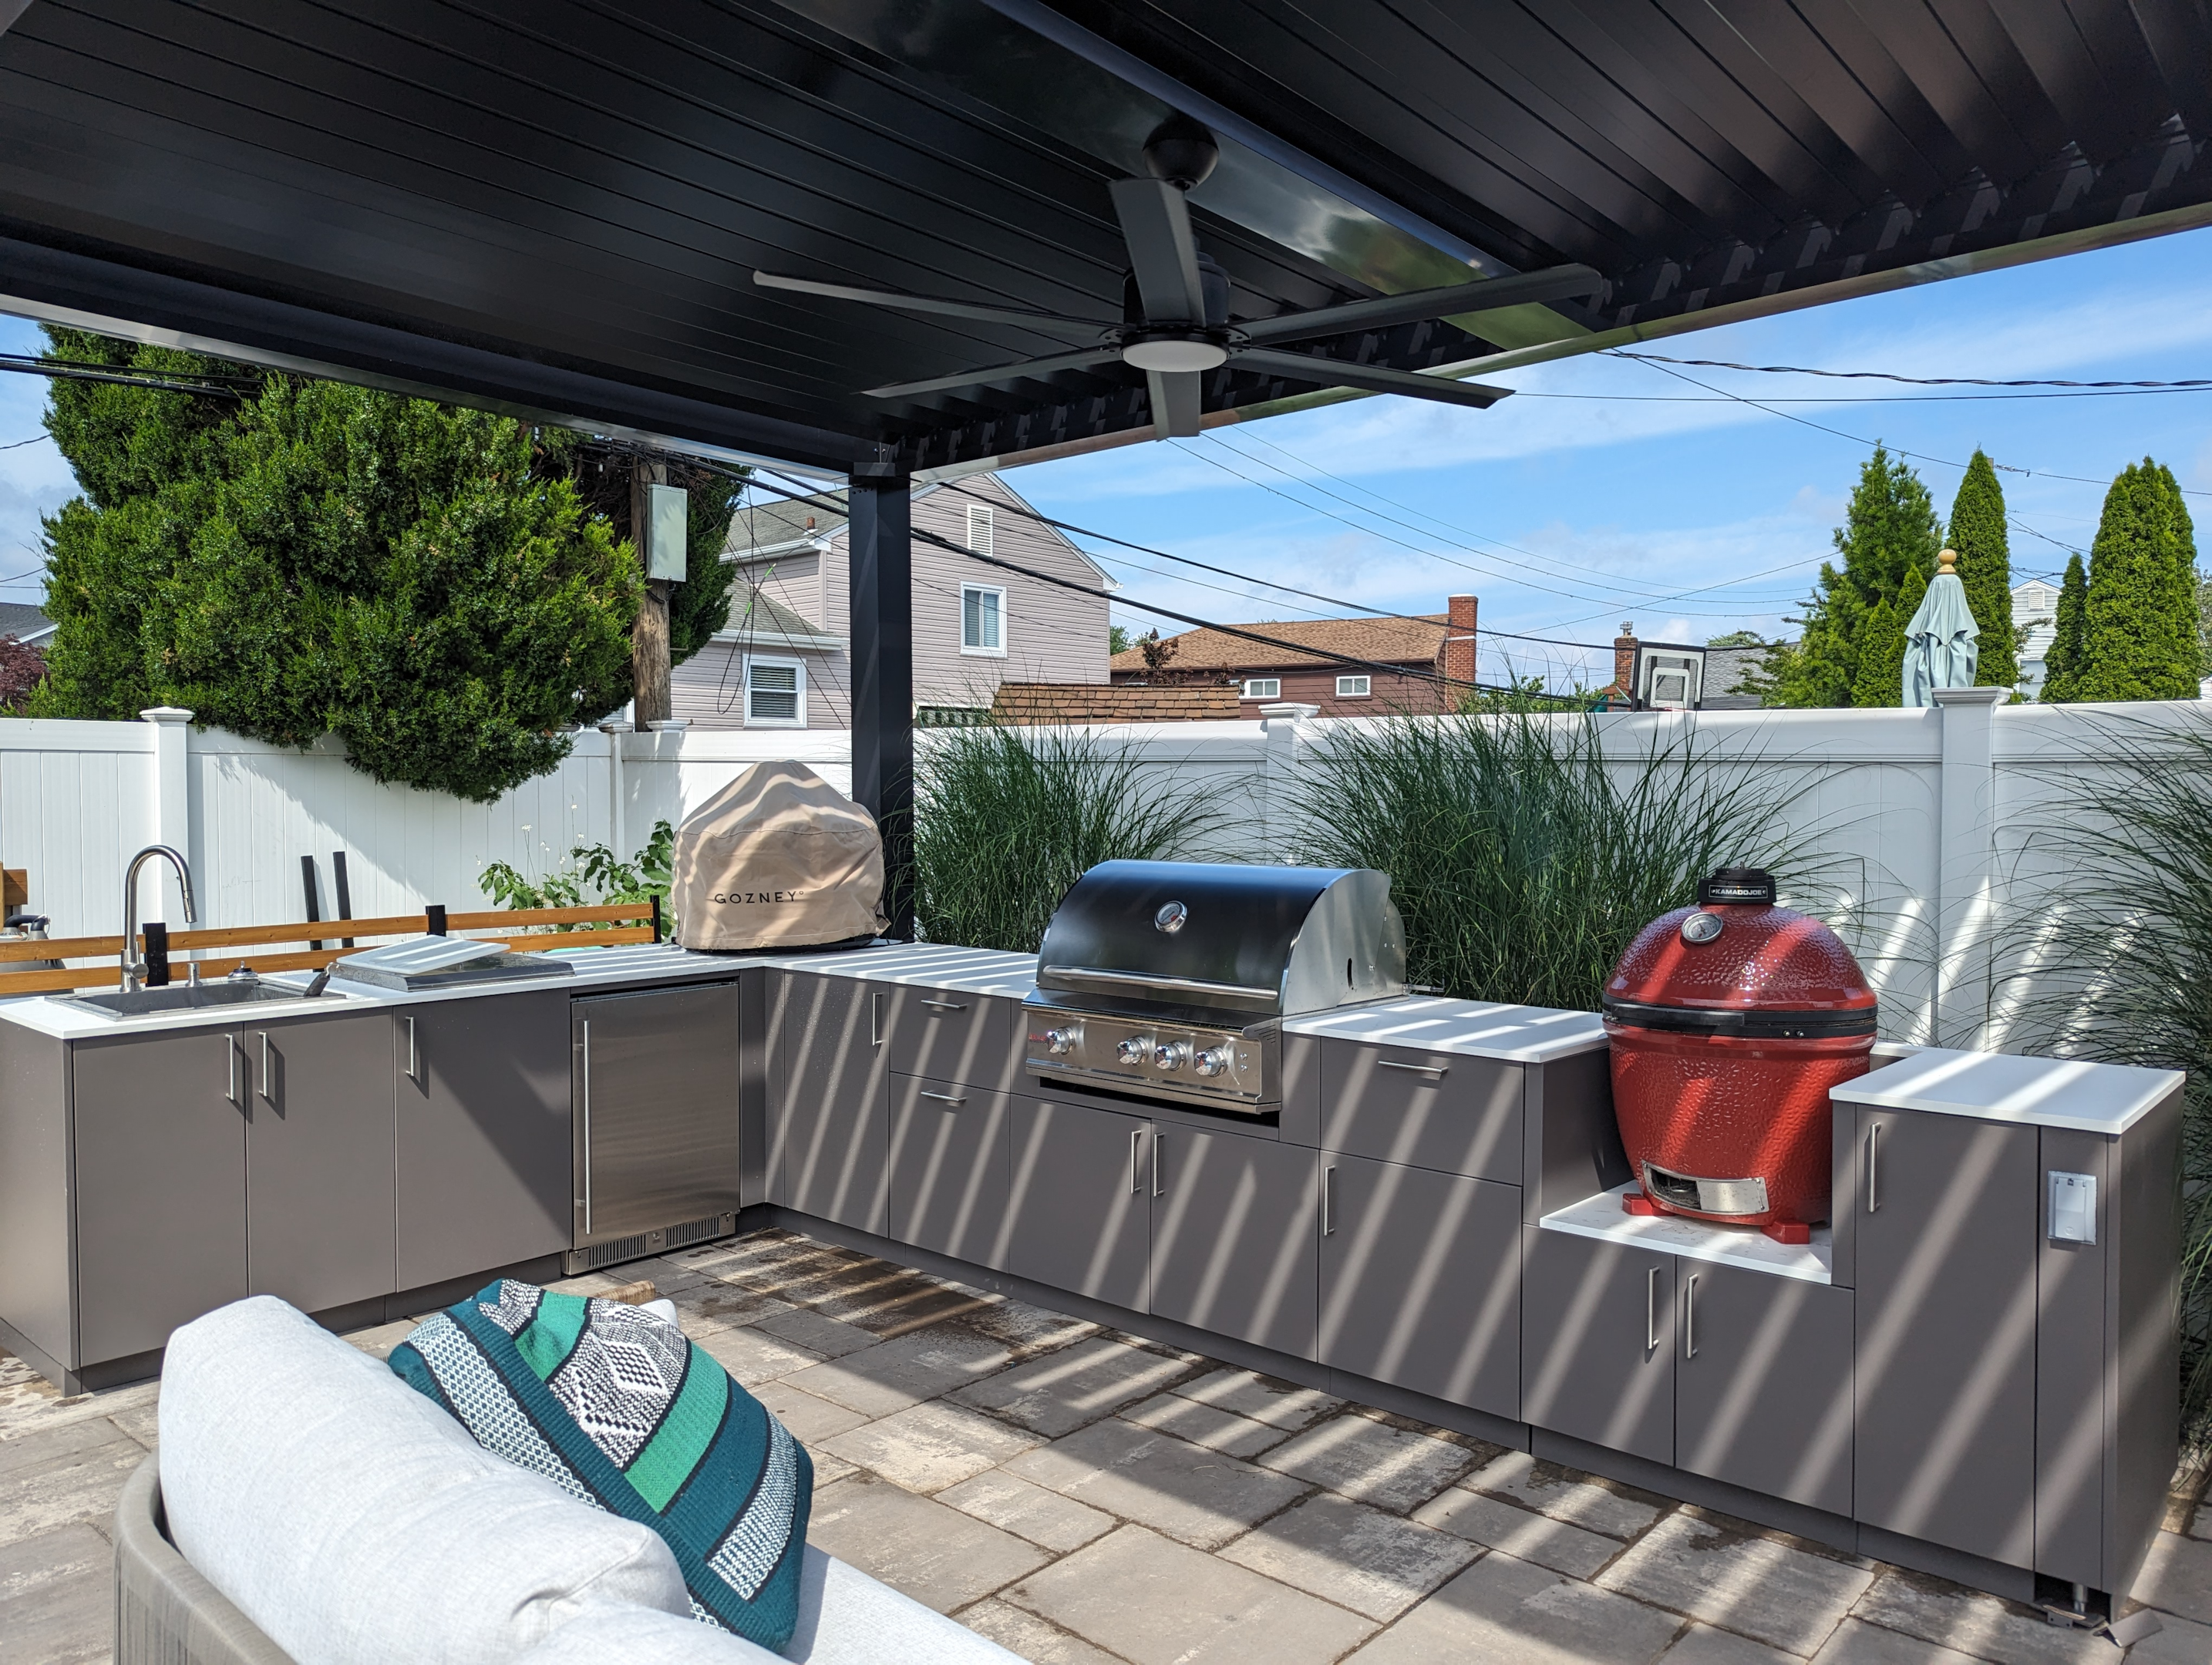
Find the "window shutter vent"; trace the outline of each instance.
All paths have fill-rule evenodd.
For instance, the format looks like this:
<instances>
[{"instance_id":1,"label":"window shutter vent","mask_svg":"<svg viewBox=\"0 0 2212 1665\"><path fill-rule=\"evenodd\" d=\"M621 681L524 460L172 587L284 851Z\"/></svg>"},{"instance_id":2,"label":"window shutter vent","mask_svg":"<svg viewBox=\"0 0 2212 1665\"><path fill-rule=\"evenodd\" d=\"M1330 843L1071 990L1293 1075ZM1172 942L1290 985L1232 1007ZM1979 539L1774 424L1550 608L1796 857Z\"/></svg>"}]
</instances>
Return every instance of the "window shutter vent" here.
<instances>
[{"instance_id":1,"label":"window shutter vent","mask_svg":"<svg viewBox=\"0 0 2212 1665\"><path fill-rule=\"evenodd\" d=\"M967 508L967 547L971 552L988 556L994 554L993 540L993 507L983 505L969 505Z\"/></svg>"}]
</instances>

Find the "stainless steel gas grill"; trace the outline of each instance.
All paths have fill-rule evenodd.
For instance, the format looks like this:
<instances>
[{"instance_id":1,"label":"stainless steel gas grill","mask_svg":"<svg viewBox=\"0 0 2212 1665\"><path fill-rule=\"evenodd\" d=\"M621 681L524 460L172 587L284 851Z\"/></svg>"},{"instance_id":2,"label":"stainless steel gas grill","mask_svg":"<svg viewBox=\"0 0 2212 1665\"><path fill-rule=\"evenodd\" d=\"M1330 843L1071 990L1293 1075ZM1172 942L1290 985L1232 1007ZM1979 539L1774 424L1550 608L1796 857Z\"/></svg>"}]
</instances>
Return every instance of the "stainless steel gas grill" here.
<instances>
[{"instance_id":1,"label":"stainless steel gas grill","mask_svg":"<svg viewBox=\"0 0 2212 1665\"><path fill-rule=\"evenodd\" d=\"M1066 894L1042 939L1034 992L1025 1002L1027 1070L1044 1079L1070 1079L1110 1091L1261 1115L1280 1106L1281 1018L1406 994L1404 932L1384 873L1370 870L1111 860L1091 868Z\"/></svg>"}]
</instances>

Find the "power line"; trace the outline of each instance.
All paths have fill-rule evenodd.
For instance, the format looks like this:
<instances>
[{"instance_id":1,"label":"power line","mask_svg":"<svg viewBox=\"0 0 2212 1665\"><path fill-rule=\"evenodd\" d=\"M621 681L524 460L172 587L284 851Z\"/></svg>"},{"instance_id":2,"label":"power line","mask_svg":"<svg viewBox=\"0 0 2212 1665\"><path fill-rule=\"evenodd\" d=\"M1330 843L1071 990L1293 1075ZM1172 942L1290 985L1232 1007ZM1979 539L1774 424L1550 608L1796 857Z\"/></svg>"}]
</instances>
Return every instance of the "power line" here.
<instances>
[{"instance_id":1,"label":"power line","mask_svg":"<svg viewBox=\"0 0 2212 1665\"><path fill-rule=\"evenodd\" d=\"M1846 380L1875 380L1915 386L1964 386L2014 388L2037 387L2091 390L2190 390L2212 388L2212 379L2172 380L2106 380L2088 381L2044 379L1993 379L1956 377L1916 377L1878 371L1839 371L1789 366L1754 365L1730 362L1677 358L1620 349L1603 349L1603 355L1653 363L1726 369L1749 373L1792 374Z\"/></svg>"},{"instance_id":2,"label":"power line","mask_svg":"<svg viewBox=\"0 0 2212 1665\"><path fill-rule=\"evenodd\" d=\"M41 434L24 440L0 446L0 452L9 451L27 447L39 443L48 436Z\"/></svg>"}]
</instances>

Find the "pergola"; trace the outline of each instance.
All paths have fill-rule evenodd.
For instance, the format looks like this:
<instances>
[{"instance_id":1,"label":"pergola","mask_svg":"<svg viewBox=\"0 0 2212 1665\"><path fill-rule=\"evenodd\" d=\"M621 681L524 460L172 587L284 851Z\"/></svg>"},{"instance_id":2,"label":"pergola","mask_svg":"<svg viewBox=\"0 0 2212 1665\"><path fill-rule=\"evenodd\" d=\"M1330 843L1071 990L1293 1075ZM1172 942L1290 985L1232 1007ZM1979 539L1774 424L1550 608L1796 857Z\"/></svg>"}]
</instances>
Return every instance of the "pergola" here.
<instances>
[{"instance_id":1,"label":"pergola","mask_svg":"<svg viewBox=\"0 0 2212 1665\"><path fill-rule=\"evenodd\" d=\"M2212 221L2212 22L2200 0L0 0L0 309L848 480L852 488L854 794L896 830L908 805L912 714L908 498L911 481L1149 440L1167 425L1143 371L1115 361L888 399L861 390L1066 351L1066 335L1011 321L889 310L755 284L756 270L1026 311L1120 318L1128 261L1109 186L1144 173L1146 137L1177 114L1212 133L1220 161L1188 195L1199 244L1228 272L1232 322L1578 263L1605 280L1592 295L1355 327L1304 346L1350 366L1464 375L2191 227ZM1200 378L1197 423L1233 422L1352 394L1230 361Z\"/></svg>"}]
</instances>

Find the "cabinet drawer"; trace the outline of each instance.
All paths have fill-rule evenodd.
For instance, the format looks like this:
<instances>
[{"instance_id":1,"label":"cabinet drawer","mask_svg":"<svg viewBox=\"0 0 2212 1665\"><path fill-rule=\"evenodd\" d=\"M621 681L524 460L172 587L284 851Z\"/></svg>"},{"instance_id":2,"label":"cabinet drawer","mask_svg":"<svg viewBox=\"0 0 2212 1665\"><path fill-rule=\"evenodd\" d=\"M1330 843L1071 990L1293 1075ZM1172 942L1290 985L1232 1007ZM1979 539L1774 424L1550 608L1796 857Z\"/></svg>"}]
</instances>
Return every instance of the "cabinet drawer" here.
<instances>
[{"instance_id":1,"label":"cabinet drawer","mask_svg":"<svg viewBox=\"0 0 2212 1665\"><path fill-rule=\"evenodd\" d=\"M1010 1090L1012 1085L1012 1003L1003 999L931 988L896 986L882 988L888 1067L895 1073L993 1090Z\"/></svg>"},{"instance_id":2,"label":"cabinet drawer","mask_svg":"<svg viewBox=\"0 0 2212 1665\"><path fill-rule=\"evenodd\" d=\"M1322 1042L1321 1143L1322 1149L1518 1186L1522 1177L1522 1084L1521 1066L1483 1059L1325 1038Z\"/></svg>"},{"instance_id":3,"label":"cabinet drawer","mask_svg":"<svg viewBox=\"0 0 2212 1665\"><path fill-rule=\"evenodd\" d=\"M887 1235L904 1243L1002 1270L1006 1263L1008 1209L1011 1095L939 1079L891 1075Z\"/></svg>"}]
</instances>

